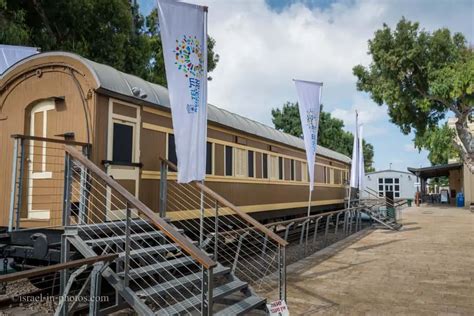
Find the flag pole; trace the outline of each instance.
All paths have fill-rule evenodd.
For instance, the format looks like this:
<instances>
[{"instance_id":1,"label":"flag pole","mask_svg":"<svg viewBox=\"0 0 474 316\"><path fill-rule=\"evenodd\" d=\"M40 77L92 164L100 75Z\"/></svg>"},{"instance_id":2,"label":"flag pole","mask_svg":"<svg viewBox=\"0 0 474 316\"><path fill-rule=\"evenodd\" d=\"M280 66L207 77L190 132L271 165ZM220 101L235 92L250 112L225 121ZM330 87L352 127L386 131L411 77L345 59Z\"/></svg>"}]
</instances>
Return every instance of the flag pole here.
<instances>
[{"instance_id":1,"label":"flag pole","mask_svg":"<svg viewBox=\"0 0 474 316\"><path fill-rule=\"evenodd\" d=\"M311 208L312 192L310 188L309 191L309 199L308 204L307 215L309 218L310 214Z\"/></svg>"},{"instance_id":2,"label":"flag pole","mask_svg":"<svg viewBox=\"0 0 474 316\"><path fill-rule=\"evenodd\" d=\"M201 182L203 186L201 187L200 202L200 226L199 243L200 247L203 247L204 239L204 205L204 190L203 188L206 180L202 179ZM207 72L207 34L208 12L208 8L207 6L203 6L204 16L204 41L203 45L204 49L203 56L204 54L204 62L206 66L206 74ZM207 80L207 78L204 79ZM203 173L206 174L206 172Z\"/></svg>"}]
</instances>

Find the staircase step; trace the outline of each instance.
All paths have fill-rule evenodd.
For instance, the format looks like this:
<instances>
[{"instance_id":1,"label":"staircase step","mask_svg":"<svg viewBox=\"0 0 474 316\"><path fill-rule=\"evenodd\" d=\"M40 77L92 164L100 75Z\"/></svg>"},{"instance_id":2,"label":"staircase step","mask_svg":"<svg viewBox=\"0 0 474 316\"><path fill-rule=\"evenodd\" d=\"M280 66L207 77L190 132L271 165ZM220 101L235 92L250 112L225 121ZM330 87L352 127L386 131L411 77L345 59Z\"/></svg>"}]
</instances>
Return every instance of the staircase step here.
<instances>
[{"instance_id":1,"label":"staircase step","mask_svg":"<svg viewBox=\"0 0 474 316\"><path fill-rule=\"evenodd\" d=\"M196 261L191 257L187 256L156 263L146 266L136 268L129 271L129 277L132 279L146 275L150 275L159 274L171 269L173 269L188 265L193 263ZM121 272L117 274L123 277L125 272Z\"/></svg>"},{"instance_id":2,"label":"staircase step","mask_svg":"<svg viewBox=\"0 0 474 316\"><path fill-rule=\"evenodd\" d=\"M185 312L189 309L191 309L201 304L201 295L196 295L185 300L177 303L164 309L157 312L157 315L163 315L180 314ZM243 289L247 287L247 283L239 280L235 280L228 283L222 285L213 289L213 301L222 298L235 292Z\"/></svg>"},{"instance_id":3,"label":"staircase step","mask_svg":"<svg viewBox=\"0 0 474 316\"><path fill-rule=\"evenodd\" d=\"M150 296L161 295L170 291L178 289L184 287L188 287L189 285L197 283L201 281L201 276L200 271L192 275L187 275L180 278L161 283L143 290L137 292L137 296L146 298ZM221 265L219 265L214 269L213 274L215 276L222 275L230 272L230 268L225 267Z\"/></svg>"},{"instance_id":4,"label":"staircase step","mask_svg":"<svg viewBox=\"0 0 474 316\"><path fill-rule=\"evenodd\" d=\"M164 253L169 252L176 251L180 249L178 245L170 243L171 244L167 244L154 246L144 248L134 249L130 251L130 256L131 258L135 258L141 256L146 259L147 256L151 256L158 253ZM123 253L119 253L119 259L125 257L125 252L121 252Z\"/></svg>"},{"instance_id":5,"label":"staircase step","mask_svg":"<svg viewBox=\"0 0 474 316\"><path fill-rule=\"evenodd\" d=\"M123 231L126 226L126 221L122 220L115 221L109 221L101 223L85 224L69 226L67 228L79 229L79 233L83 232L85 234L91 235L91 233L96 234L103 234L116 232L119 229ZM144 231L154 229L148 221L141 219L131 219L131 229L143 228Z\"/></svg>"},{"instance_id":6,"label":"staircase step","mask_svg":"<svg viewBox=\"0 0 474 316\"><path fill-rule=\"evenodd\" d=\"M246 314L248 312L265 304L266 303L266 299L258 297L259 296L250 296L241 301L229 306L218 312L213 315L217 316L240 315Z\"/></svg>"},{"instance_id":7,"label":"staircase step","mask_svg":"<svg viewBox=\"0 0 474 316\"><path fill-rule=\"evenodd\" d=\"M127 236L123 235L117 235L115 236L108 237L86 240L85 242L90 245L95 246L100 246L115 243L124 243ZM130 239L133 241L152 239L160 237L164 237L164 234L160 231L152 231L150 232L134 233L130 235Z\"/></svg>"}]
</instances>

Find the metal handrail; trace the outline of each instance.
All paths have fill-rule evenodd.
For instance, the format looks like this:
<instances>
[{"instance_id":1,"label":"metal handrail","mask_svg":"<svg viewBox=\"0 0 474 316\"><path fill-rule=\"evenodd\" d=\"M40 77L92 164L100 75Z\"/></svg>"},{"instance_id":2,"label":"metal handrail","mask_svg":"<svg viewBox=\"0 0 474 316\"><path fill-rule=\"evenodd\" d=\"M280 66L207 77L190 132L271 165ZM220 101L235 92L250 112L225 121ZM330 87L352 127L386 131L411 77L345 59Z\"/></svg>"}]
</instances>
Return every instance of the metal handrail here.
<instances>
[{"instance_id":1,"label":"metal handrail","mask_svg":"<svg viewBox=\"0 0 474 316\"><path fill-rule=\"evenodd\" d=\"M10 136L15 139L20 139L38 141L42 141L54 143L64 144L69 145L82 146L82 147L91 145L90 143L80 142L75 141L71 140L67 140L51 138L41 137L37 136L25 135L18 134L14 134Z\"/></svg>"},{"instance_id":2,"label":"metal handrail","mask_svg":"<svg viewBox=\"0 0 474 316\"><path fill-rule=\"evenodd\" d=\"M285 246L289 243L283 239L272 231L246 213L242 211L236 206L220 195L205 185L199 182L193 181L193 185L204 192L211 197L223 205L227 207L233 211L242 219L259 231L277 243L281 246ZM175 164L164 158L160 157L161 162L162 161L170 167L177 171L177 167Z\"/></svg>"},{"instance_id":3,"label":"metal handrail","mask_svg":"<svg viewBox=\"0 0 474 316\"><path fill-rule=\"evenodd\" d=\"M109 186L125 198L132 206L136 208L139 213L144 215L150 220L152 224L164 233L168 237L176 243L205 268L209 269L217 266L217 263L211 259L208 255L193 244L186 238L182 235L172 226L163 219L157 216L153 211L124 188L93 163L81 154L78 150L71 146L65 144L64 148L67 153L73 158L78 161L90 170Z\"/></svg>"},{"instance_id":4,"label":"metal handrail","mask_svg":"<svg viewBox=\"0 0 474 316\"><path fill-rule=\"evenodd\" d=\"M118 258L118 254L108 254L106 255L98 256L75 260L64 263L56 264L32 269L3 275L0 275L0 283L14 281L34 277L41 276L55 272L67 269L93 264L97 262L109 262L114 260Z\"/></svg>"}]
</instances>

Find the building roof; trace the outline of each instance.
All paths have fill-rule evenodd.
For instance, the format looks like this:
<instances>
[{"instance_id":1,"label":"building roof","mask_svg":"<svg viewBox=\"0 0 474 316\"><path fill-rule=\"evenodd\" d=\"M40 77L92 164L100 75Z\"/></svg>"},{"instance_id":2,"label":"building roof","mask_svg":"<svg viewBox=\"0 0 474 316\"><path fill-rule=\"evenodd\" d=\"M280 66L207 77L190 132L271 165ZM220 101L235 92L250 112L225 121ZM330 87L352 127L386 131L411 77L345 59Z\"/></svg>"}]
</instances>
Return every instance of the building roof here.
<instances>
[{"instance_id":1,"label":"building roof","mask_svg":"<svg viewBox=\"0 0 474 316\"><path fill-rule=\"evenodd\" d=\"M411 176L411 173L409 172L397 170L391 169L387 169L383 170L380 170L372 172L367 173L364 175L369 175L381 173L386 172L392 172L399 173L410 174Z\"/></svg>"},{"instance_id":2,"label":"building roof","mask_svg":"<svg viewBox=\"0 0 474 316\"><path fill-rule=\"evenodd\" d=\"M46 56L65 56L82 61L91 71L95 77L99 86L98 90L107 93L120 95L134 100L139 103L147 103L151 105L160 106L170 108L170 102L167 88L147 81L136 76L121 72L110 66L92 61L76 54L65 52L45 52L26 58L18 63L23 63L29 60ZM305 151L304 140L302 139L277 130L269 126L223 109L213 105L209 104L208 109L208 120L212 122L246 133L251 134L300 149ZM350 163L351 159L344 155L321 146L317 146L317 154L346 163ZM133 87L139 88L146 97L137 97L132 92Z\"/></svg>"},{"instance_id":3,"label":"building roof","mask_svg":"<svg viewBox=\"0 0 474 316\"><path fill-rule=\"evenodd\" d=\"M444 176L449 176L449 171L461 168L464 165L460 162L448 164L441 165L437 165L428 167L420 168L415 168L409 167L406 169L412 173L422 178L430 178Z\"/></svg>"}]
</instances>

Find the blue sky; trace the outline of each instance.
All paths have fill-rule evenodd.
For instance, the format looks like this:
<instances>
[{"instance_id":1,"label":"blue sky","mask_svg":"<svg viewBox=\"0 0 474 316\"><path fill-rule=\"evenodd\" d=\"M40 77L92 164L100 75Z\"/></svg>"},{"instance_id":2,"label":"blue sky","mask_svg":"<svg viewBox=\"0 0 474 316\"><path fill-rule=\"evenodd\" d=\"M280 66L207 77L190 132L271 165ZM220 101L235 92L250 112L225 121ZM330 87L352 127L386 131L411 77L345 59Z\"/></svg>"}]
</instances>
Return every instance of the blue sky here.
<instances>
[{"instance_id":1,"label":"blue sky","mask_svg":"<svg viewBox=\"0 0 474 316\"><path fill-rule=\"evenodd\" d=\"M413 148L412 135L403 135L397 126L390 123L385 106L380 107L374 104L366 94L356 90L352 67L357 64L369 65L370 58L367 54L367 41L384 22L393 28L402 15L410 20L419 21L423 28L431 31L445 26L454 32L463 32L472 46L474 35L474 1L462 0L453 1L431 0L285 0L186 0L209 6L208 26L209 34L217 40L215 50L220 56L220 61L212 75L213 79L209 84L208 101L213 104L272 126L271 109L289 101L296 101L296 94L292 78L324 81L322 100L327 111L344 121L347 130L354 131L354 110L359 110L366 140L375 146L375 169L387 169L392 162L392 169L406 170L408 166L416 167L429 165L426 152L419 153ZM140 0L141 11L146 14L154 7L156 1Z\"/></svg>"}]
</instances>

